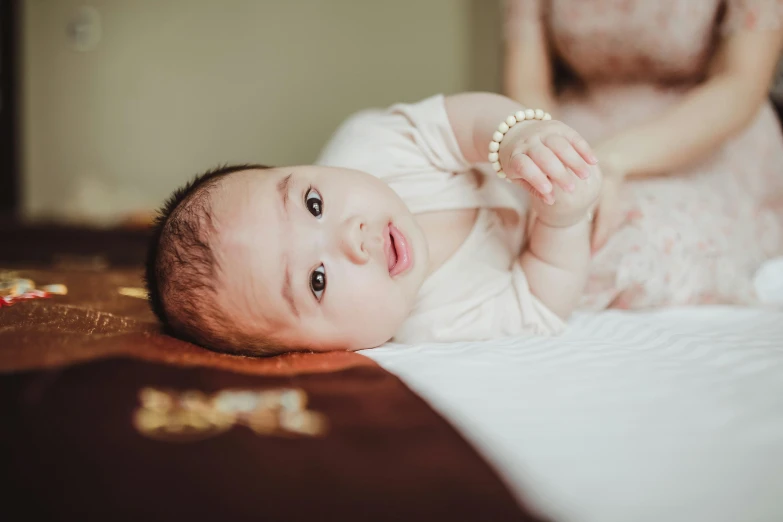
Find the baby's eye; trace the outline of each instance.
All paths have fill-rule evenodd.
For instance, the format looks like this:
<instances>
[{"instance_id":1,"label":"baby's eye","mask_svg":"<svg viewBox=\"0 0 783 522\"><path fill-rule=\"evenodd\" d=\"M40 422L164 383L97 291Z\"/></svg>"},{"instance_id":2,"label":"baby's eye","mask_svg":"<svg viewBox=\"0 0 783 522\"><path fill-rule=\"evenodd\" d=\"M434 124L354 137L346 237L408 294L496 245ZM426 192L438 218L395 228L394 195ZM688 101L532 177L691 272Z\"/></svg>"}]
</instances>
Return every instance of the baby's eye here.
<instances>
[{"instance_id":1,"label":"baby's eye","mask_svg":"<svg viewBox=\"0 0 783 522\"><path fill-rule=\"evenodd\" d=\"M317 190L311 188L307 192L305 196L305 203L310 213L317 218L321 217L323 210L323 201L321 196Z\"/></svg>"},{"instance_id":2,"label":"baby's eye","mask_svg":"<svg viewBox=\"0 0 783 522\"><path fill-rule=\"evenodd\" d=\"M310 280L310 284L311 290L316 299L320 302L326 287L326 278L325 269L322 264L311 273Z\"/></svg>"}]
</instances>

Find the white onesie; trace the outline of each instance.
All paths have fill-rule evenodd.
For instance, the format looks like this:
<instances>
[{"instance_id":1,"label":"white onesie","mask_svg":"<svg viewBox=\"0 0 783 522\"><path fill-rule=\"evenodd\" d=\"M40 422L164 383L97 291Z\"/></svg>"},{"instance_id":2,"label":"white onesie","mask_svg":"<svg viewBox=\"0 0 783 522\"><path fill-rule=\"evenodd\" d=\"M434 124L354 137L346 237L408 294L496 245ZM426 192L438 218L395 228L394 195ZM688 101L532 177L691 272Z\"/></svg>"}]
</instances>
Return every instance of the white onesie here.
<instances>
[{"instance_id":1,"label":"white onesie","mask_svg":"<svg viewBox=\"0 0 783 522\"><path fill-rule=\"evenodd\" d=\"M470 165L463 157L447 116L443 96L439 95L414 104L398 104L386 110L361 111L344 122L322 152L316 164L360 170L382 179L400 196L414 214L447 210L480 209L475 225L460 248L424 282L412 312L395 336L395 342L456 341L481 340L520 335L545 335L559 333L565 326L562 320L547 308L531 293L518 259L525 241L527 195L523 190L486 173L488 165Z\"/></svg>"}]
</instances>

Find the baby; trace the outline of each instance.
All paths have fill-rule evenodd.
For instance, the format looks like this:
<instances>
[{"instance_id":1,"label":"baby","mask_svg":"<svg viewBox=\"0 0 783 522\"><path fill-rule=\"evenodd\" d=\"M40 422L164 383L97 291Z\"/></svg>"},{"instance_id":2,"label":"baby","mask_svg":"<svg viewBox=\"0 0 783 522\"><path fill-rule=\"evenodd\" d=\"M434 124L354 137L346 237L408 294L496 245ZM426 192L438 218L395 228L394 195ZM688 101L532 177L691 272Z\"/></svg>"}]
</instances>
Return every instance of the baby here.
<instances>
[{"instance_id":1,"label":"baby","mask_svg":"<svg viewBox=\"0 0 783 522\"><path fill-rule=\"evenodd\" d=\"M146 278L153 310L171 333L216 351L259 356L297 350L356 350L378 346L392 339L401 342L480 340L514 335L558 333L579 300L586 281L590 257L590 210L599 195L601 175L590 147L575 131L540 111L528 110L508 98L488 93L468 93L362 112L346 121L326 147L316 165L273 168L257 165L230 166L207 172L172 195L159 216L148 258Z\"/></svg>"}]
</instances>

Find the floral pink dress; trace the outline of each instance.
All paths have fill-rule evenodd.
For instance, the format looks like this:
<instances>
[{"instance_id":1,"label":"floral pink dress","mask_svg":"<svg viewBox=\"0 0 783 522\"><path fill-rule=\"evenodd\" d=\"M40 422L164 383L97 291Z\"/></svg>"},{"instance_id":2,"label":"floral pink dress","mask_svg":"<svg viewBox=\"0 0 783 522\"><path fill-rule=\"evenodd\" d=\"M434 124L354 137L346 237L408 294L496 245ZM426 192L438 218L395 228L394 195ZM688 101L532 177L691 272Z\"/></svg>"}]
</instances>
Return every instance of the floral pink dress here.
<instances>
[{"instance_id":1,"label":"floral pink dress","mask_svg":"<svg viewBox=\"0 0 783 522\"><path fill-rule=\"evenodd\" d=\"M595 310L608 307L633 308L704 303L728 303L749 304L756 301L752 276L763 261L783 254L783 137L772 105L763 106L751 124L710 156L690 168L667 176L626 182L623 195L623 224L603 249L597 253L582 308ZM514 38L532 20L543 20L550 35L552 49L579 77L585 88L568 90L561 95L558 118L575 128L592 143L655 115L678 99L703 76L717 37L732 31L776 28L783 20L782 0L507 0L505 38Z\"/></svg>"}]
</instances>

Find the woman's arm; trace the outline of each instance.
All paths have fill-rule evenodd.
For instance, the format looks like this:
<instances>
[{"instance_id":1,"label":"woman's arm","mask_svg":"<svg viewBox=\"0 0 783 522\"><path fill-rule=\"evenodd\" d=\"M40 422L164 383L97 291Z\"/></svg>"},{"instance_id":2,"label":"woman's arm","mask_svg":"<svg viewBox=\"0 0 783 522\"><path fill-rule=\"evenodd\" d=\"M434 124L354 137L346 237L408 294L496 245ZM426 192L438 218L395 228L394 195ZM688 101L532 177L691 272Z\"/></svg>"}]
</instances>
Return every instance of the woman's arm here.
<instances>
[{"instance_id":1,"label":"woman's arm","mask_svg":"<svg viewBox=\"0 0 783 522\"><path fill-rule=\"evenodd\" d=\"M699 159L750 123L765 100L783 42L783 29L762 31L741 31L727 37L720 43L709 67L707 79L688 93L681 101L652 120L625 131L599 144L595 148L605 174L610 177L613 172L621 176L651 176L665 174Z\"/></svg>"},{"instance_id":2,"label":"woman's arm","mask_svg":"<svg viewBox=\"0 0 783 522\"><path fill-rule=\"evenodd\" d=\"M507 16L516 20L505 19L506 31L503 77L503 93L511 99L525 102L528 106L545 110L556 117L556 104L554 95L552 61L545 27L541 16L522 16L522 6L509 5ZM505 0L510 3L528 2L531 0Z\"/></svg>"}]
</instances>

